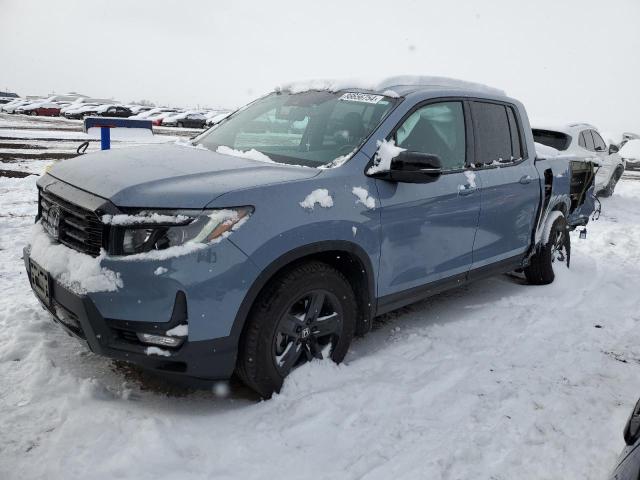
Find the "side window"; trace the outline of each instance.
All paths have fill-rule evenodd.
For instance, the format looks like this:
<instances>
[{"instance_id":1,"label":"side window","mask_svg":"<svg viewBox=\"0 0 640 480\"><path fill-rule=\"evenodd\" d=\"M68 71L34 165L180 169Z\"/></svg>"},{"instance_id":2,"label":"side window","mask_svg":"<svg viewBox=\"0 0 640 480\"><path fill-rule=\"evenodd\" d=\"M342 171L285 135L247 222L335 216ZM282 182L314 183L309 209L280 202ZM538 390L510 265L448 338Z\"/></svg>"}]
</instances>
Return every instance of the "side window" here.
<instances>
[{"instance_id":1,"label":"side window","mask_svg":"<svg viewBox=\"0 0 640 480\"><path fill-rule=\"evenodd\" d=\"M420 108L410 115L396 131L396 142L398 146L407 150L438 155L441 160L443 170L452 170L465 168L466 146L464 114L462 102L444 102L426 105Z\"/></svg>"},{"instance_id":2,"label":"side window","mask_svg":"<svg viewBox=\"0 0 640 480\"><path fill-rule=\"evenodd\" d=\"M586 149L587 148L586 145L584 134L584 132L581 132L579 136L579 146Z\"/></svg>"},{"instance_id":3,"label":"side window","mask_svg":"<svg viewBox=\"0 0 640 480\"><path fill-rule=\"evenodd\" d=\"M510 161L512 157L512 137L507 114L507 110L504 105L480 102L472 102L471 105L475 135L476 147L476 153L475 164L490 164L495 161L500 162Z\"/></svg>"},{"instance_id":4,"label":"side window","mask_svg":"<svg viewBox=\"0 0 640 480\"><path fill-rule=\"evenodd\" d=\"M512 157L515 161L521 159L523 155L520 132L513 107L507 107L507 112L511 137L512 151Z\"/></svg>"},{"instance_id":5,"label":"side window","mask_svg":"<svg viewBox=\"0 0 640 480\"><path fill-rule=\"evenodd\" d=\"M581 136L585 137L584 138L584 148L585 148L590 151L595 151L595 149L592 135L591 134L590 130L586 130L582 132Z\"/></svg>"},{"instance_id":6,"label":"side window","mask_svg":"<svg viewBox=\"0 0 640 480\"><path fill-rule=\"evenodd\" d=\"M596 151L603 152L607 150L606 144L598 132L594 130L592 130L592 134L594 142L595 149Z\"/></svg>"}]
</instances>

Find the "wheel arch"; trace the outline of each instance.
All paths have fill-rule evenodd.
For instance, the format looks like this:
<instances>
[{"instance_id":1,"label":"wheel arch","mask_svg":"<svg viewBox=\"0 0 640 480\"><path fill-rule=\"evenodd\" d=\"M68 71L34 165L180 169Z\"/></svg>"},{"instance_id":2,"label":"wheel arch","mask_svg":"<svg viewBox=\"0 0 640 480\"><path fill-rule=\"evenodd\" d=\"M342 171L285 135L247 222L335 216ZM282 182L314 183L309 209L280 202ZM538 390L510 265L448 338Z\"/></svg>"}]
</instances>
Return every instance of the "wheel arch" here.
<instances>
[{"instance_id":1,"label":"wheel arch","mask_svg":"<svg viewBox=\"0 0 640 480\"><path fill-rule=\"evenodd\" d=\"M356 335L362 335L370 330L375 311L375 279L373 267L370 257L360 246L351 242L338 240L331 240L305 245L292 250L275 259L260 273L247 292L236 314L231 332L231 336L240 342L243 336L247 319L258 296L273 278L290 268L303 262L315 260L324 262L332 266L345 275L351 284L355 286L354 291L358 303L359 311L356 327Z\"/></svg>"}]
</instances>

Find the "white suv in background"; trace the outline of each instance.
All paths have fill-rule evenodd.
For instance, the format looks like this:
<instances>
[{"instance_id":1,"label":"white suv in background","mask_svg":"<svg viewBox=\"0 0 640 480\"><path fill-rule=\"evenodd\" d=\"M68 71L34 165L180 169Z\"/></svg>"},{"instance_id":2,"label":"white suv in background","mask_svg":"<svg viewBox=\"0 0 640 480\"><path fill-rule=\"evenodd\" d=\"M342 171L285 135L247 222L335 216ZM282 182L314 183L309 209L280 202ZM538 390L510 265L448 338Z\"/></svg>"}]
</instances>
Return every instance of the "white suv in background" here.
<instances>
[{"instance_id":1,"label":"white suv in background","mask_svg":"<svg viewBox=\"0 0 640 480\"><path fill-rule=\"evenodd\" d=\"M616 185L625 170L625 161L618 153L619 148L616 144L607 145L595 126L585 123L575 123L559 127L535 126L533 132L535 142L554 148L562 152L582 157L586 160L594 161L600 165L596 173L594 190L600 195L606 197L612 195Z\"/></svg>"}]
</instances>

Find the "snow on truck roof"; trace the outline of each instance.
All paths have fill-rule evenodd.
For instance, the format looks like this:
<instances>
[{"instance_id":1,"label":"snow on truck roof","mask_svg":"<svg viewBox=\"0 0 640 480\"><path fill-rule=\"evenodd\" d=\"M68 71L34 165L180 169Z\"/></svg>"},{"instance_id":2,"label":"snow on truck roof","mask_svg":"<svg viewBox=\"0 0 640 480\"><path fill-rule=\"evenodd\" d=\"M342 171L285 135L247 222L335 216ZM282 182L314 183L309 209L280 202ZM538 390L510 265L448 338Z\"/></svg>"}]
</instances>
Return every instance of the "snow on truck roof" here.
<instances>
[{"instance_id":1,"label":"snow on truck roof","mask_svg":"<svg viewBox=\"0 0 640 480\"><path fill-rule=\"evenodd\" d=\"M535 123L531 126L533 130L538 130L553 131L563 133L571 136L581 132L583 130L588 129L592 129L597 130L597 127L591 124L584 122L572 122L574 123L562 124L539 124Z\"/></svg>"},{"instance_id":2,"label":"snow on truck roof","mask_svg":"<svg viewBox=\"0 0 640 480\"><path fill-rule=\"evenodd\" d=\"M506 93L502 90L478 83L438 76L420 76L405 75L385 78L381 80L361 79L321 79L293 82L276 87L276 91L288 91L292 93L299 93L311 90L325 90L334 92L342 90L355 89L379 92L387 96L397 97L400 91L404 94L413 92L425 87L434 88L459 89L473 91L498 96L506 96Z\"/></svg>"}]
</instances>

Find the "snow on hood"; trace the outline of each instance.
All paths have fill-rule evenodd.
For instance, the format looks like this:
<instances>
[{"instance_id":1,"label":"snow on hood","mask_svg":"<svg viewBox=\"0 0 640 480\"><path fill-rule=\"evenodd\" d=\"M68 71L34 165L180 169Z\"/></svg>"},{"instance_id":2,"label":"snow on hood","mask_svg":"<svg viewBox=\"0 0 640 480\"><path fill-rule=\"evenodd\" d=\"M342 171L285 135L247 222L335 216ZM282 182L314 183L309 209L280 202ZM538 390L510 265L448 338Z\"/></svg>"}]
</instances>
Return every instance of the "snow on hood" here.
<instances>
[{"instance_id":1,"label":"snow on hood","mask_svg":"<svg viewBox=\"0 0 640 480\"><path fill-rule=\"evenodd\" d=\"M48 175L106 199L121 207L154 208L202 208L219 196L230 191L258 186L311 178L320 173L319 169L291 166L220 154L203 148L187 148L173 144L148 145L97 152L66 160L55 165Z\"/></svg>"}]
</instances>

